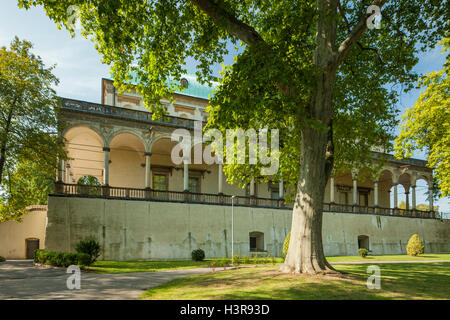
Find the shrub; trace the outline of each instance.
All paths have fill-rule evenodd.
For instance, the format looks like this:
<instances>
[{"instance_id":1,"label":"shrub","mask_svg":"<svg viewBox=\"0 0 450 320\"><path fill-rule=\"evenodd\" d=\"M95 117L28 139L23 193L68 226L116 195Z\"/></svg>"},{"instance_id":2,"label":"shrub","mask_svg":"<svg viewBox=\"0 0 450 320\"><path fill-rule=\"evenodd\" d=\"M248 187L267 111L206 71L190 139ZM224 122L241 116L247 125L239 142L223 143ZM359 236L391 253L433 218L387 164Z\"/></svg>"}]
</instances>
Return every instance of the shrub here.
<instances>
[{"instance_id":1,"label":"shrub","mask_svg":"<svg viewBox=\"0 0 450 320\"><path fill-rule=\"evenodd\" d=\"M289 232L285 239L283 246L283 259L287 258L286 257L289 246L290 238L290 232Z\"/></svg>"},{"instance_id":2,"label":"shrub","mask_svg":"<svg viewBox=\"0 0 450 320\"><path fill-rule=\"evenodd\" d=\"M101 249L100 245L97 240L91 237L88 238L80 241L76 244L76 245L75 249L77 253L84 253L89 255L91 260L89 264L86 265L89 265L95 262L100 255Z\"/></svg>"},{"instance_id":3,"label":"shrub","mask_svg":"<svg viewBox=\"0 0 450 320\"><path fill-rule=\"evenodd\" d=\"M274 257L269 258L271 259L271 262L274 266L276 263L276 258Z\"/></svg>"},{"instance_id":4,"label":"shrub","mask_svg":"<svg viewBox=\"0 0 450 320\"><path fill-rule=\"evenodd\" d=\"M416 256L424 253L424 245L419 236L417 235L419 234L415 234L413 235L412 235L407 244L406 251L407 249L407 254L411 256Z\"/></svg>"},{"instance_id":5,"label":"shrub","mask_svg":"<svg viewBox=\"0 0 450 320\"><path fill-rule=\"evenodd\" d=\"M250 256L244 256L243 259L243 264L249 264L251 263L251 259Z\"/></svg>"},{"instance_id":6,"label":"shrub","mask_svg":"<svg viewBox=\"0 0 450 320\"><path fill-rule=\"evenodd\" d=\"M203 261L205 257L205 252L201 249L195 249L197 250L193 250L191 254L192 258L192 260L197 261Z\"/></svg>"},{"instance_id":7,"label":"shrub","mask_svg":"<svg viewBox=\"0 0 450 320\"><path fill-rule=\"evenodd\" d=\"M260 262L258 254L255 254L253 258L253 263L256 265Z\"/></svg>"},{"instance_id":8,"label":"shrub","mask_svg":"<svg viewBox=\"0 0 450 320\"><path fill-rule=\"evenodd\" d=\"M358 255L363 258L364 258L368 255L369 251L368 250L364 248L360 248L359 250L358 248Z\"/></svg>"},{"instance_id":9,"label":"shrub","mask_svg":"<svg viewBox=\"0 0 450 320\"><path fill-rule=\"evenodd\" d=\"M3 262L7 260L2 256L0 256L0 262Z\"/></svg>"},{"instance_id":10,"label":"shrub","mask_svg":"<svg viewBox=\"0 0 450 320\"><path fill-rule=\"evenodd\" d=\"M218 261L218 266L222 267L226 267L230 265L231 264L231 260L224 257L222 259Z\"/></svg>"},{"instance_id":11,"label":"shrub","mask_svg":"<svg viewBox=\"0 0 450 320\"><path fill-rule=\"evenodd\" d=\"M235 263L233 264L237 266L240 265L240 259L239 254L238 256L237 254L233 256L233 261L231 262Z\"/></svg>"},{"instance_id":12,"label":"shrub","mask_svg":"<svg viewBox=\"0 0 450 320\"><path fill-rule=\"evenodd\" d=\"M77 264L82 267L84 266L88 266L92 264L92 259L90 255L86 253L77 253Z\"/></svg>"}]
</instances>

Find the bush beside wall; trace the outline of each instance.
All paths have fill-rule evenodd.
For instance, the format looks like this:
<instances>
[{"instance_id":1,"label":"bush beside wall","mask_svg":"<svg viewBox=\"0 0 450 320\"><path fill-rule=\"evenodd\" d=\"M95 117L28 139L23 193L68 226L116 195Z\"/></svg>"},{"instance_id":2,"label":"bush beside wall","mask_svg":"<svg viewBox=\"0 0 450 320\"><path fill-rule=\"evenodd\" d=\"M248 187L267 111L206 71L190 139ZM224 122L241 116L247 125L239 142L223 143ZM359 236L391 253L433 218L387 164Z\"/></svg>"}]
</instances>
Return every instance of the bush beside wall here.
<instances>
[{"instance_id":1,"label":"bush beside wall","mask_svg":"<svg viewBox=\"0 0 450 320\"><path fill-rule=\"evenodd\" d=\"M35 250L34 257L34 261L37 263L55 266L58 267L67 267L71 265L87 266L90 265L91 258L88 254L82 253L76 253L58 252L47 250L37 249L39 250Z\"/></svg>"}]
</instances>

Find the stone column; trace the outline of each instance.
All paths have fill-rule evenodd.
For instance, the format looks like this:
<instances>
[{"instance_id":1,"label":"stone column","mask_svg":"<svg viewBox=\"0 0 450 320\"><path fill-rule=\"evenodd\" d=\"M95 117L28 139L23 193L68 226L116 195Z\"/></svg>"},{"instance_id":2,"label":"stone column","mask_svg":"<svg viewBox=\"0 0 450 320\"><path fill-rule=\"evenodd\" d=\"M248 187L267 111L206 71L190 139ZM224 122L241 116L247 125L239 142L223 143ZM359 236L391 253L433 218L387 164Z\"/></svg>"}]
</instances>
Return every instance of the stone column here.
<instances>
[{"instance_id":1,"label":"stone column","mask_svg":"<svg viewBox=\"0 0 450 320\"><path fill-rule=\"evenodd\" d=\"M379 192L378 187L378 181L374 181L373 184L374 182L374 207L378 207L379 205L379 195L378 190Z\"/></svg>"},{"instance_id":2,"label":"stone column","mask_svg":"<svg viewBox=\"0 0 450 320\"><path fill-rule=\"evenodd\" d=\"M109 147L105 147L103 148L104 154L104 185L107 186L109 185L109 155L110 149Z\"/></svg>"},{"instance_id":3,"label":"stone column","mask_svg":"<svg viewBox=\"0 0 450 320\"><path fill-rule=\"evenodd\" d=\"M250 196L253 197L255 196L255 184L253 176L250 183Z\"/></svg>"},{"instance_id":4,"label":"stone column","mask_svg":"<svg viewBox=\"0 0 450 320\"><path fill-rule=\"evenodd\" d=\"M218 169L218 193L219 195L223 195L223 165L221 164L219 164Z\"/></svg>"},{"instance_id":5,"label":"stone column","mask_svg":"<svg viewBox=\"0 0 450 320\"><path fill-rule=\"evenodd\" d=\"M151 176L151 157L152 153L150 152L145 152L145 185L146 189L150 189L152 185Z\"/></svg>"},{"instance_id":6,"label":"stone column","mask_svg":"<svg viewBox=\"0 0 450 320\"><path fill-rule=\"evenodd\" d=\"M433 190L430 186L429 188L429 211L434 211L433 198Z\"/></svg>"},{"instance_id":7,"label":"stone column","mask_svg":"<svg viewBox=\"0 0 450 320\"><path fill-rule=\"evenodd\" d=\"M409 188L405 188L405 209L407 210L411 209L409 207Z\"/></svg>"},{"instance_id":8,"label":"stone column","mask_svg":"<svg viewBox=\"0 0 450 320\"><path fill-rule=\"evenodd\" d=\"M335 192L334 181L334 177L331 177L330 180L330 203L334 204L335 202Z\"/></svg>"},{"instance_id":9,"label":"stone column","mask_svg":"<svg viewBox=\"0 0 450 320\"><path fill-rule=\"evenodd\" d=\"M412 210L416 210L416 186L414 185L411 186L412 190Z\"/></svg>"},{"instance_id":10,"label":"stone column","mask_svg":"<svg viewBox=\"0 0 450 320\"><path fill-rule=\"evenodd\" d=\"M184 190L185 192L189 191L189 175L188 171L189 169L188 160L186 159L184 159Z\"/></svg>"},{"instance_id":11,"label":"stone column","mask_svg":"<svg viewBox=\"0 0 450 320\"><path fill-rule=\"evenodd\" d=\"M356 206L357 204L357 177L355 174L353 177L353 205Z\"/></svg>"},{"instance_id":12,"label":"stone column","mask_svg":"<svg viewBox=\"0 0 450 320\"><path fill-rule=\"evenodd\" d=\"M284 197L284 183L283 179L281 179L279 185L279 199L283 199Z\"/></svg>"},{"instance_id":13,"label":"stone column","mask_svg":"<svg viewBox=\"0 0 450 320\"><path fill-rule=\"evenodd\" d=\"M398 183L394 183L394 201L393 205L394 209L397 209L398 207L398 190L397 192Z\"/></svg>"}]
</instances>

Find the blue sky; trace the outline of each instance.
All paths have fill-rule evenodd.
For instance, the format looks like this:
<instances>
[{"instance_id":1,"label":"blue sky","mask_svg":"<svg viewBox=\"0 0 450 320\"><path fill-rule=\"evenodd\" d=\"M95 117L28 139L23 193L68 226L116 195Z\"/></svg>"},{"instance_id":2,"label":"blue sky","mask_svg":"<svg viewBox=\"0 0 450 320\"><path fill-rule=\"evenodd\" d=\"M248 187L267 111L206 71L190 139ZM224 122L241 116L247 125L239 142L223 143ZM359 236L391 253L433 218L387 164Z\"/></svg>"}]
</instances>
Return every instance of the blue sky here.
<instances>
[{"instance_id":1,"label":"blue sky","mask_svg":"<svg viewBox=\"0 0 450 320\"><path fill-rule=\"evenodd\" d=\"M39 7L28 10L18 9L16 0L2 0L0 15L0 46L9 46L14 36L31 41L34 45L34 52L42 57L43 61L48 65L56 64L55 74L60 80L60 84L56 89L59 96L100 103L101 94L101 77L109 77L109 67L101 63L101 58L96 51L92 42L80 36L71 39L68 31L57 29L56 24L47 17L43 9ZM446 57L441 52L442 48L438 47L422 55L414 70L420 73L427 73L442 69ZM398 106L403 113L404 109L413 105L419 95L419 90L413 90L401 96ZM418 183L418 192L417 203L427 203L422 195L425 185L423 181ZM450 212L449 199L441 199L437 204L444 211ZM420 159L425 159L425 154L418 153L413 156ZM226 58L226 63L232 63L232 56ZM217 65L215 71L220 69ZM399 200L403 199L402 195Z\"/></svg>"}]
</instances>

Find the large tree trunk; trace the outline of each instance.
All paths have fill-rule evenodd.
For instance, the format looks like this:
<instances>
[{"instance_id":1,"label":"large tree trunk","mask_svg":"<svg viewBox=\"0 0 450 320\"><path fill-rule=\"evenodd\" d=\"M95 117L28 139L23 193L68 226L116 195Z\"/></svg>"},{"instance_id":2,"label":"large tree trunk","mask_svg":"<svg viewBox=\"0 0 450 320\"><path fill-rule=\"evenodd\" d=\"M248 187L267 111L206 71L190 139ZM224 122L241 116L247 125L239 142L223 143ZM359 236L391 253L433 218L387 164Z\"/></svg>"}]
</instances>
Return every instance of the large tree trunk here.
<instances>
[{"instance_id":1,"label":"large tree trunk","mask_svg":"<svg viewBox=\"0 0 450 320\"><path fill-rule=\"evenodd\" d=\"M325 259L322 240L322 228L323 206L325 188L333 166L332 118L333 114L332 95L336 69L335 63L336 16L337 0L319 0L317 4L319 16L317 24L316 45L313 62L317 68L315 87L306 111L310 120L319 122L326 130L321 130L310 127L303 128L302 133L300 171L296 197L294 205L289 249L284 263L280 270L287 272L316 274L326 272L335 272Z\"/></svg>"},{"instance_id":2,"label":"large tree trunk","mask_svg":"<svg viewBox=\"0 0 450 320\"><path fill-rule=\"evenodd\" d=\"M293 211L290 243L286 258L281 270L287 272L317 274L315 273L331 272L335 270L327 263L324 255L322 239L322 228L323 206L324 194L326 183L330 174L330 160L326 156L326 151L328 143L328 133L318 131L314 129L305 129L302 133L302 139L301 162L298 187Z\"/></svg>"}]
</instances>

